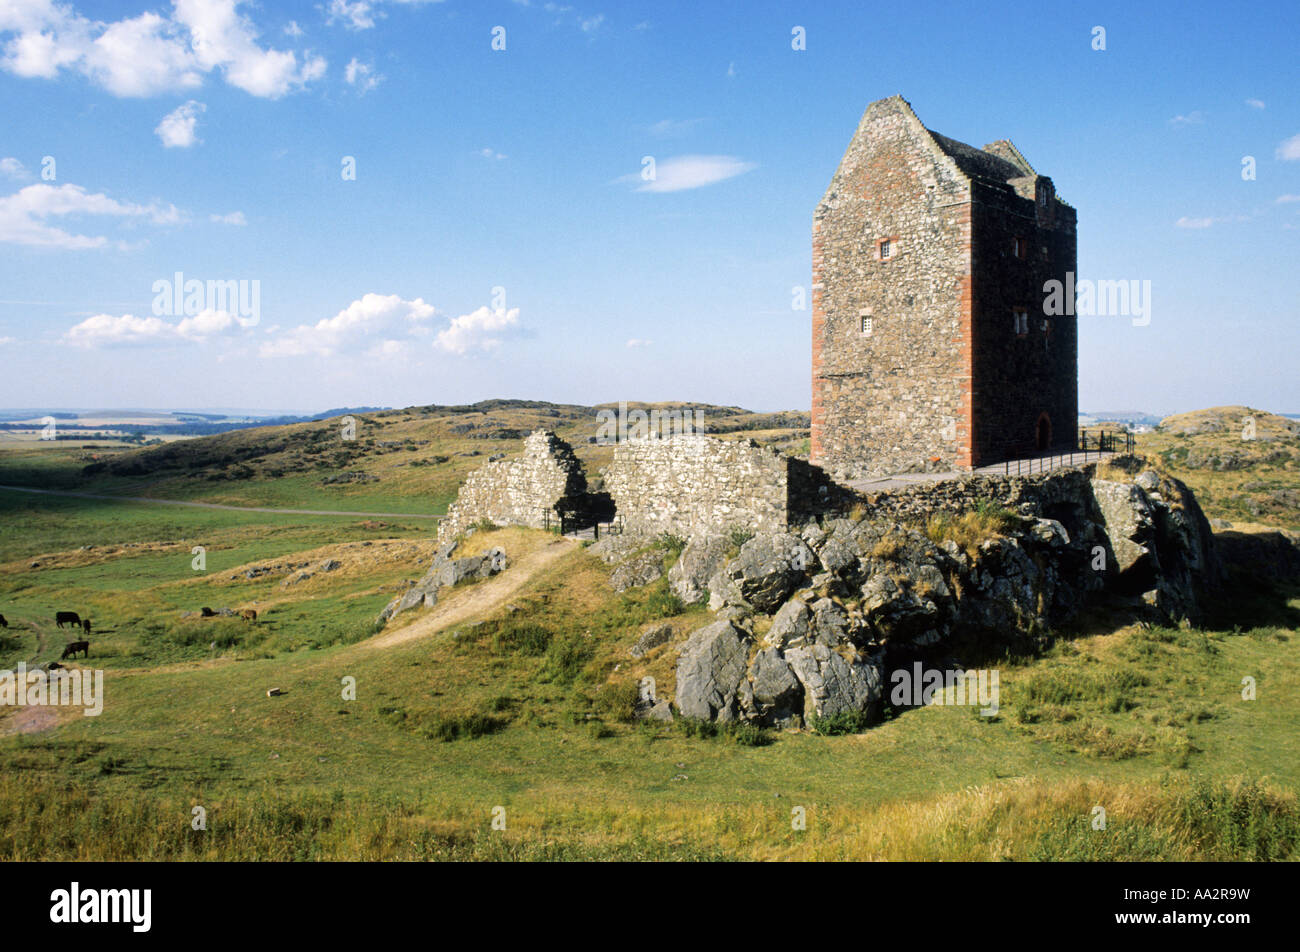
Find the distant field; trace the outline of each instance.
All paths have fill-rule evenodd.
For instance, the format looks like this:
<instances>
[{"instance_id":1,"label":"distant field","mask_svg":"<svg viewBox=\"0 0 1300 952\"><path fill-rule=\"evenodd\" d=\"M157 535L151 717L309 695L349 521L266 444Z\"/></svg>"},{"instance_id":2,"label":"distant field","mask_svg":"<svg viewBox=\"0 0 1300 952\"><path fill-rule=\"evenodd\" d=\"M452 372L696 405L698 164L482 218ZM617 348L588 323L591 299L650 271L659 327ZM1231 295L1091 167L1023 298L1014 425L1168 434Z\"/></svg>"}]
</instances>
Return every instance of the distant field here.
<instances>
[{"instance_id":1,"label":"distant field","mask_svg":"<svg viewBox=\"0 0 1300 952\"><path fill-rule=\"evenodd\" d=\"M311 509L443 514L466 475L495 455L518 453L527 434L537 428L553 429L573 444L592 478L611 459L612 446L592 443L599 429L598 408L504 401L492 401L466 408L426 407L355 415L355 439L345 439L340 419L234 431L142 449L107 440L54 442L0 440L0 484L242 505ZM806 451L807 416L796 414L754 414L737 408L704 408L710 429L725 437L751 437L791 452Z\"/></svg>"}]
</instances>

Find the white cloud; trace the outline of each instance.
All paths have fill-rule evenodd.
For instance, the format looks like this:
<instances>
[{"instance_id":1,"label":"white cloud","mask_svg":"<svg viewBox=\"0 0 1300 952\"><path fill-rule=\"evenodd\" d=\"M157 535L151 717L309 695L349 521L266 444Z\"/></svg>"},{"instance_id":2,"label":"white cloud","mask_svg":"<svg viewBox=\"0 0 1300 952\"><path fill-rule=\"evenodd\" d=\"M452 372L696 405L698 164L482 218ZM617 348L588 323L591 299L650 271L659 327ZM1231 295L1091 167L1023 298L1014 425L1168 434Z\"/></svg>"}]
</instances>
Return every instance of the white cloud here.
<instances>
[{"instance_id":1,"label":"white cloud","mask_svg":"<svg viewBox=\"0 0 1300 952\"><path fill-rule=\"evenodd\" d=\"M665 193L697 188L717 183L745 173L757 167L755 163L746 162L732 156L712 155L687 155L665 159L656 163L654 181L643 181L640 172L621 177L622 181L639 183L636 191Z\"/></svg>"},{"instance_id":2,"label":"white cloud","mask_svg":"<svg viewBox=\"0 0 1300 952\"><path fill-rule=\"evenodd\" d=\"M603 14L598 14L594 16L585 18L580 18L579 25L581 30L586 33L594 33L599 29L605 18Z\"/></svg>"},{"instance_id":3,"label":"white cloud","mask_svg":"<svg viewBox=\"0 0 1300 952\"><path fill-rule=\"evenodd\" d=\"M626 344L626 348L633 349L647 347L652 345L654 341L633 338L628 340Z\"/></svg>"},{"instance_id":4,"label":"white cloud","mask_svg":"<svg viewBox=\"0 0 1300 952\"><path fill-rule=\"evenodd\" d=\"M507 158L507 156L492 149L486 147L479 150L477 154L484 158L491 160L503 160Z\"/></svg>"},{"instance_id":5,"label":"white cloud","mask_svg":"<svg viewBox=\"0 0 1300 952\"><path fill-rule=\"evenodd\" d=\"M304 33L303 29L299 26L295 20L291 20L283 29L284 34L291 37L301 37Z\"/></svg>"},{"instance_id":6,"label":"white cloud","mask_svg":"<svg viewBox=\"0 0 1300 952\"><path fill-rule=\"evenodd\" d=\"M1211 227L1218 219L1211 217L1194 217L1182 216L1175 223L1176 227L1188 229L1203 229Z\"/></svg>"},{"instance_id":7,"label":"white cloud","mask_svg":"<svg viewBox=\"0 0 1300 952\"><path fill-rule=\"evenodd\" d=\"M1184 115L1182 114L1176 116L1169 120L1169 124L1173 126L1183 126L1203 123L1204 119L1204 112L1197 110Z\"/></svg>"},{"instance_id":8,"label":"white cloud","mask_svg":"<svg viewBox=\"0 0 1300 952\"><path fill-rule=\"evenodd\" d=\"M1277 148L1276 153L1276 157L1282 160L1300 160L1300 132L1282 142Z\"/></svg>"},{"instance_id":9,"label":"white cloud","mask_svg":"<svg viewBox=\"0 0 1300 952\"><path fill-rule=\"evenodd\" d=\"M18 180L24 180L30 177L30 174L19 159L11 157L0 158L0 173L7 177Z\"/></svg>"},{"instance_id":10,"label":"white cloud","mask_svg":"<svg viewBox=\"0 0 1300 952\"><path fill-rule=\"evenodd\" d=\"M121 97L145 97L169 91L195 88L202 84L200 72L177 24L152 13L145 13L135 18L109 24L97 38L84 49L78 68L113 95Z\"/></svg>"},{"instance_id":11,"label":"white cloud","mask_svg":"<svg viewBox=\"0 0 1300 952\"><path fill-rule=\"evenodd\" d=\"M159 137L164 147L171 148L189 148L199 141L196 134L197 116L207 108L203 103L191 100L176 108L163 118L154 131Z\"/></svg>"},{"instance_id":12,"label":"white cloud","mask_svg":"<svg viewBox=\"0 0 1300 952\"><path fill-rule=\"evenodd\" d=\"M427 3L437 3L443 0L330 0L326 13L326 25L340 23L349 30L358 31L373 28L377 19L383 18L386 14L379 8L386 3L396 3L400 5L418 6ZM521 6L529 6L522 2Z\"/></svg>"},{"instance_id":13,"label":"white cloud","mask_svg":"<svg viewBox=\"0 0 1300 952\"><path fill-rule=\"evenodd\" d=\"M229 334L246 324L227 312L208 309L174 324L155 316L139 317L129 314L120 315L100 314L90 317L71 328L63 335L63 342L73 346L90 349L116 347L201 343L218 336Z\"/></svg>"},{"instance_id":14,"label":"white cloud","mask_svg":"<svg viewBox=\"0 0 1300 952\"><path fill-rule=\"evenodd\" d=\"M61 185L33 184L9 196L0 197L0 242L68 249L102 248L110 242L106 237L73 234L46 223L46 219L82 215L97 215L129 220L140 219L159 225L175 224L182 220L182 216L175 206L145 205L118 202L101 193L87 193L83 187L70 184Z\"/></svg>"},{"instance_id":15,"label":"white cloud","mask_svg":"<svg viewBox=\"0 0 1300 952\"><path fill-rule=\"evenodd\" d=\"M206 71L221 67L228 83L259 97L276 99L324 74L324 59L305 54L301 70L294 52L260 48L256 43L257 32L250 22L237 11L239 0L174 0L176 20L189 29L191 44L197 61Z\"/></svg>"},{"instance_id":16,"label":"white cloud","mask_svg":"<svg viewBox=\"0 0 1300 952\"><path fill-rule=\"evenodd\" d=\"M734 79L737 75L737 73L734 61L729 63L726 73L727 78L732 78Z\"/></svg>"},{"instance_id":17,"label":"white cloud","mask_svg":"<svg viewBox=\"0 0 1300 952\"><path fill-rule=\"evenodd\" d=\"M373 10L370 3L365 0L356 0L352 3L347 0L331 0L327 13L327 25L331 25L337 22L341 22L349 29L356 31L372 28L375 23Z\"/></svg>"},{"instance_id":18,"label":"white cloud","mask_svg":"<svg viewBox=\"0 0 1300 952\"><path fill-rule=\"evenodd\" d=\"M520 329L518 318L519 308L493 309L483 306L470 313L455 318L448 327L437 334L435 346L449 353L463 355L473 350L491 350L498 346L504 338L517 334Z\"/></svg>"},{"instance_id":19,"label":"white cloud","mask_svg":"<svg viewBox=\"0 0 1300 952\"><path fill-rule=\"evenodd\" d=\"M372 65L360 63L354 56L345 68L345 79L348 84L357 88L362 95L378 86L384 77L374 73Z\"/></svg>"},{"instance_id":20,"label":"white cloud","mask_svg":"<svg viewBox=\"0 0 1300 952\"><path fill-rule=\"evenodd\" d=\"M325 60L305 53L300 67L296 52L265 49L257 44L257 29L237 10L244 0L174 0L169 18L152 12L112 22L90 21L70 7L45 0L25 0L16 11L12 4L0 14L0 67L21 77L54 79L64 69L74 69L117 97L142 97L189 90L202 85L204 75L220 68L227 83L259 97L278 98L324 75Z\"/></svg>"},{"instance_id":21,"label":"white cloud","mask_svg":"<svg viewBox=\"0 0 1300 952\"><path fill-rule=\"evenodd\" d=\"M385 346L388 341L403 343L401 339L416 336L437 314L436 309L419 298L407 302L398 296L369 293L350 304L332 318L323 319L313 325L301 325L260 346L260 355L264 357L302 356L306 355L327 356L342 352L361 353L369 347Z\"/></svg>"},{"instance_id":22,"label":"white cloud","mask_svg":"<svg viewBox=\"0 0 1300 952\"><path fill-rule=\"evenodd\" d=\"M1294 194L1284 194L1275 199L1276 203L1281 204L1293 203L1300 202L1300 195Z\"/></svg>"},{"instance_id":23,"label":"white cloud","mask_svg":"<svg viewBox=\"0 0 1300 952\"><path fill-rule=\"evenodd\" d=\"M247 223L246 217L242 211L236 211L223 215L213 214L209 216L211 222L221 224L236 226L245 226Z\"/></svg>"},{"instance_id":24,"label":"white cloud","mask_svg":"<svg viewBox=\"0 0 1300 952\"><path fill-rule=\"evenodd\" d=\"M1262 110L1267 107L1263 101L1256 98L1249 98L1245 100L1245 104L1254 109Z\"/></svg>"}]
</instances>

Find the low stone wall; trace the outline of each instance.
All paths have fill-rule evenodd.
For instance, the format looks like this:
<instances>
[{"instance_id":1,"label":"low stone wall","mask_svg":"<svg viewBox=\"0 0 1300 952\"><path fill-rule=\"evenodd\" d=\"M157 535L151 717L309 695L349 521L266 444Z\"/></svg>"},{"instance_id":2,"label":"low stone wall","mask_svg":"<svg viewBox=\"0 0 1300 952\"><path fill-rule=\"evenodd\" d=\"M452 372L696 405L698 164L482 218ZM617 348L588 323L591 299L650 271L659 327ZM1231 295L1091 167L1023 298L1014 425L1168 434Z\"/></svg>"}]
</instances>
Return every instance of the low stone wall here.
<instances>
[{"instance_id":1,"label":"low stone wall","mask_svg":"<svg viewBox=\"0 0 1300 952\"><path fill-rule=\"evenodd\" d=\"M617 445L612 463L604 470L604 485L612 497L626 534L655 535L666 531L685 536L724 531L733 526L758 531L784 530L790 517L789 459L770 448L760 447L750 441L726 441L698 435L666 439L631 440Z\"/></svg>"},{"instance_id":2,"label":"low stone wall","mask_svg":"<svg viewBox=\"0 0 1300 952\"><path fill-rule=\"evenodd\" d=\"M921 484L907 488L859 494L858 498L871 519L890 518L905 522L920 520L935 512L959 513L971 510L982 504L997 504L1013 509L1027 508L1034 515L1060 519L1056 513L1065 508L1085 506L1090 496L1090 468L1071 468L1030 476L981 475Z\"/></svg>"},{"instance_id":3,"label":"low stone wall","mask_svg":"<svg viewBox=\"0 0 1300 952\"><path fill-rule=\"evenodd\" d=\"M582 463L574 454L571 446L553 433L538 430L526 439L523 453L518 459L492 462L471 473L462 485L456 500L438 527L439 541L450 540L478 521L486 519L498 525L518 525L537 528L545 527L549 516L550 525L558 525L558 514L562 510L580 507L586 497L587 487Z\"/></svg>"}]
</instances>

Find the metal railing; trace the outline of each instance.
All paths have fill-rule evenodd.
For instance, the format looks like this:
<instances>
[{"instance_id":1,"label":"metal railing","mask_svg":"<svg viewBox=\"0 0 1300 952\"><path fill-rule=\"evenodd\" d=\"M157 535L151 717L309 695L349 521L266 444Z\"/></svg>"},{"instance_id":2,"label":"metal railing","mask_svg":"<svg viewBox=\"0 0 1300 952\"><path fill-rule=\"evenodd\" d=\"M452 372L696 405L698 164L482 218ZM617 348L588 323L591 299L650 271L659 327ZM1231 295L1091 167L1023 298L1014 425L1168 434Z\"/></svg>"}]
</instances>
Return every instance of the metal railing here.
<instances>
[{"instance_id":1,"label":"metal railing","mask_svg":"<svg viewBox=\"0 0 1300 952\"><path fill-rule=\"evenodd\" d=\"M602 531L608 535L622 534L625 525L622 517L618 516L611 520L594 520L585 514L565 511L558 512L548 507L542 507L541 512L542 527L547 530L558 529L560 536L581 533L590 528L594 540L599 540Z\"/></svg>"},{"instance_id":2,"label":"metal railing","mask_svg":"<svg viewBox=\"0 0 1300 952\"><path fill-rule=\"evenodd\" d=\"M1109 431L1101 430L1090 432L1082 428L1077 434L1076 445L1072 450L1004 461L1003 465L1004 475L1031 475L1091 461L1099 461L1105 456L1121 453L1130 454L1134 452L1135 446L1134 434L1127 431Z\"/></svg>"}]
</instances>

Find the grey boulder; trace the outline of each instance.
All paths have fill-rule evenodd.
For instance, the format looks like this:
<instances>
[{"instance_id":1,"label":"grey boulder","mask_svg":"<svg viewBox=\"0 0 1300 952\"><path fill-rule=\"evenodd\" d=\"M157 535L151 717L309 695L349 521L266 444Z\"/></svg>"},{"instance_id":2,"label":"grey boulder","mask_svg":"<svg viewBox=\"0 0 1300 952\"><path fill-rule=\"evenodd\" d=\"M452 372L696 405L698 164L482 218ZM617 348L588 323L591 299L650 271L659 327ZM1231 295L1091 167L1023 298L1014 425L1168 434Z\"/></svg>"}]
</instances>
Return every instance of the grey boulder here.
<instances>
[{"instance_id":1,"label":"grey boulder","mask_svg":"<svg viewBox=\"0 0 1300 952\"><path fill-rule=\"evenodd\" d=\"M717 621L693 633L683 647L678 662L676 676L676 706L683 716L707 720L733 720L737 715L737 696L745 677L748 638L728 621Z\"/></svg>"},{"instance_id":2,"label":"grey boulder","mask_svg":"<svg viewBox=\"0 0 1300 952\"><path fill-rule=\"evenodd\" d=\"M678 560L668 572L670 589L686 604L704 603L709 597L708 582L725 563L729 542L720 536L705 536L691 539L683 550Z\"/></svg>"}]
</instances>

